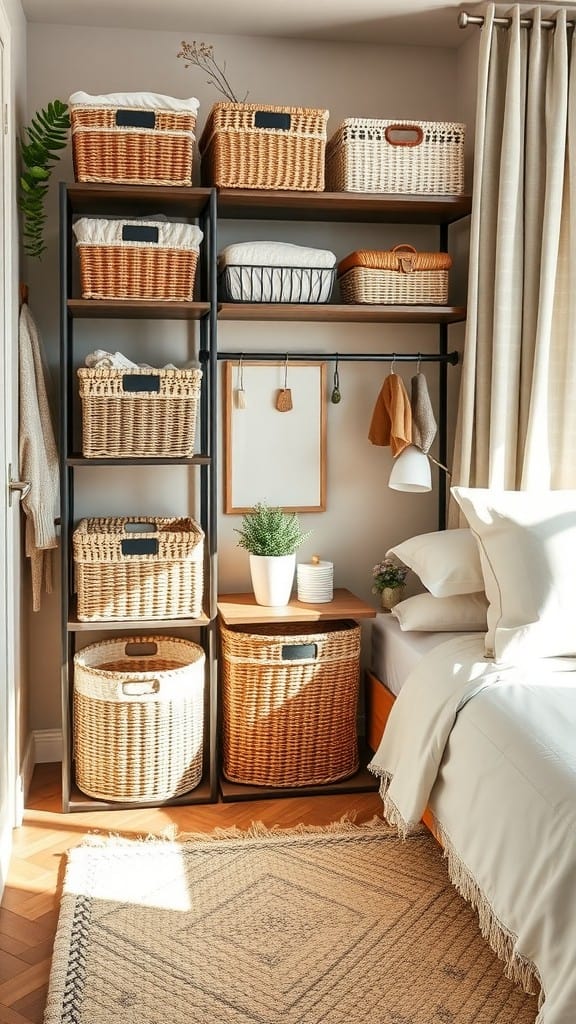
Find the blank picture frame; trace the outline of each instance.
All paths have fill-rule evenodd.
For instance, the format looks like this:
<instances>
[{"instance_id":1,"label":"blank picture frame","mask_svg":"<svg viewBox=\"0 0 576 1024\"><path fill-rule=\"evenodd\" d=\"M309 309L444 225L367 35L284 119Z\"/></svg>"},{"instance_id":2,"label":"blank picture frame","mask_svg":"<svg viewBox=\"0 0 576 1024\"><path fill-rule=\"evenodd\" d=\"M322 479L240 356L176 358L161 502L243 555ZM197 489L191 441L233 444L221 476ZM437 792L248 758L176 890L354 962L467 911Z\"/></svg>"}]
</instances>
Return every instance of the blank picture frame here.
<instances>
[{"instance_id":1,"label":"blank picture frame","mask_svg":"<svg viewBox=\"0 0 576 1024\"><path fill-rule=\"evenodd\" d=\"M244 514L259 502L296 512L323 512L326 508L326 363L297 361L278 356L278 363L228 360L224 364L224 469L223 510L225 514ZM291 392L292 409L281 413L276 406L277 394L285 385ZM238 398L241 383L243 392L243 401Z\"/></svg>"}]
</instances>

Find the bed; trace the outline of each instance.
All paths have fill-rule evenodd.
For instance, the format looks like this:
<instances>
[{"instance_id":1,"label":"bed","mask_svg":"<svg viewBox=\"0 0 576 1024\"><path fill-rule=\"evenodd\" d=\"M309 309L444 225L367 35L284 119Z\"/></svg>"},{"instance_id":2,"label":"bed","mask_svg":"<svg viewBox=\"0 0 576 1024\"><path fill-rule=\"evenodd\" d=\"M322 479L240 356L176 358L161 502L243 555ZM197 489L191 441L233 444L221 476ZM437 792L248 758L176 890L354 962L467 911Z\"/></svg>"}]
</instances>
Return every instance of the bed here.
<instances>
[{"instance_id":1,"label":"bed","mask_svg":"<svg viewBox=\"0 0 576 1024\"><path fill-rule=\"evenodd\" d=\"M474 502L468 513L487 602L485 630L401 631L394 615L377 617L373 632L371 669L367 688L372 747L376 746L378 730L383 733L369 768L379 777L385 817L406 837L426 820L445 849L451 881L478 911L480 929L505 964L507 974L529 991L540 992L538 1024L573 1024L576 1020L576 672L574 615L576 596L576 493L559 491L544 512L537 501L495 498L493 493L458 489L460 499ZM382 721L374 726L374 707L379 707ZM531 579L531 566L539 571Z\"/></svg>"}]
</instances>

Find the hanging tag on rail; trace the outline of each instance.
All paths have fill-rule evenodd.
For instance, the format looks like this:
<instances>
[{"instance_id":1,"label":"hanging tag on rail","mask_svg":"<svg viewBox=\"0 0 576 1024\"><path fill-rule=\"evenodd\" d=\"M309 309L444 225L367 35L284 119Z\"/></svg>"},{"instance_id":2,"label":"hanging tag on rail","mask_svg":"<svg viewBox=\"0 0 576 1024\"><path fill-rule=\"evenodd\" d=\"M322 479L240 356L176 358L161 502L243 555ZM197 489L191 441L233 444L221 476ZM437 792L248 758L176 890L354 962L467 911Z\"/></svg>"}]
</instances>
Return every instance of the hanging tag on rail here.
<instances>
[{"instance_id":1,"label":"hanging tag on rail","mask_svg":"<svg viewBox=\"0 0 576 1024\"><path fill-rule=\"evenodd\" d=\"M336 358L333 383L333 389L331 395L331 400L332 404L339 404L341 400L340 384L339 380L338 361L338 354Z\"/></svg>"},{"instance_id":2,"label":"hanging tag on rail","mask_svg":"<svg viewBox=\"0 0 576 1024\"><path fill-rule=\"evenodd\" d=\"M283 412L291 411L293 408L291 389L287 387L288 356L286 354L284 368L284 387L279 389L276 396L275 406L278 411Z\"/></svg>"},{"instance_id":3,"label":"hanging tag on rail","mask_svg":"<svg viewBox=\"0 0 576 1024\"><path fill-rule=\"evenodd\" d=\"M243 355L241 355L238 366L238 371L237 386L234 391L234 405L236 409L241 410L246 409L247 407L246 393L244 389L243 364Z\"/></svg>"}]
</instances>

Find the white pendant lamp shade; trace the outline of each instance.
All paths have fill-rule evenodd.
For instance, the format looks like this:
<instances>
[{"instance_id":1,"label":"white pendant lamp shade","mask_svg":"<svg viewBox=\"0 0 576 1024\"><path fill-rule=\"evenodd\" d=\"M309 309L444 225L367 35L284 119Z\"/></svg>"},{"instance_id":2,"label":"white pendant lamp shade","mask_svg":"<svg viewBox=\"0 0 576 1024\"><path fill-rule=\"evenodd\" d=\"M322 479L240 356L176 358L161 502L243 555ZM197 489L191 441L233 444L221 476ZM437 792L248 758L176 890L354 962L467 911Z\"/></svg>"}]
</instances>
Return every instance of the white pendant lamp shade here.
<instances>
[{"instance_id":1,"label":"white pendant lamp shade","mask_svg":"<svg viewBox=\"0 0 576 1024\"><path fill-rule=\"evenodd\" d=\"M410 445L395 459L389 481L389 487L396 490L410 492L423 492L431 490L431 471L429 459L426 454L414 445Z\"/></svg>"}]
</instances>

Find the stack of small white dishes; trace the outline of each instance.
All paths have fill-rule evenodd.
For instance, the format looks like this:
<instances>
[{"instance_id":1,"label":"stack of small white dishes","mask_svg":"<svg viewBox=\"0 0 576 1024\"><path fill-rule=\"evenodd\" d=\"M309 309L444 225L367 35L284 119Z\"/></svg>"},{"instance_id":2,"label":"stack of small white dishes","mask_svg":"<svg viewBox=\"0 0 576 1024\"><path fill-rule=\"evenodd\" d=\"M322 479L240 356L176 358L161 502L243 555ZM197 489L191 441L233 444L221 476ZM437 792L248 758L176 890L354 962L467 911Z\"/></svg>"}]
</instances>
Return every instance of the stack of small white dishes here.
<instances>
[{"instance_id":1,"label":"stack of small white dishes","mask_svg":"<svg viewBox=\"0 0 576 1024\"><path fill-rule=\"evenodd\" d=\"M310 562L297 564L297 590L298 600L304 603L327 603L333 600L333 562L322 561L318 555L314 555Z\"/></svg>"}]
</instances>

